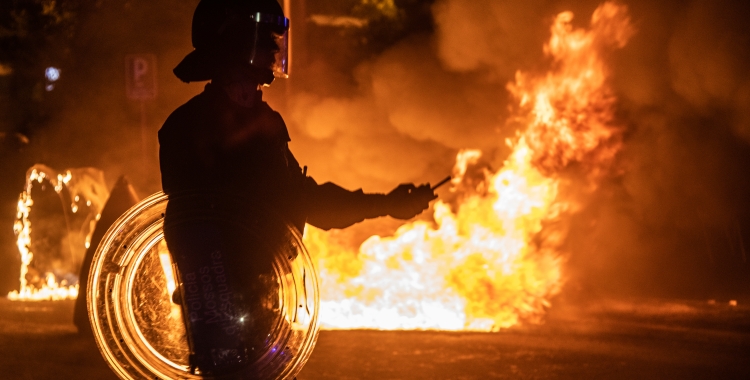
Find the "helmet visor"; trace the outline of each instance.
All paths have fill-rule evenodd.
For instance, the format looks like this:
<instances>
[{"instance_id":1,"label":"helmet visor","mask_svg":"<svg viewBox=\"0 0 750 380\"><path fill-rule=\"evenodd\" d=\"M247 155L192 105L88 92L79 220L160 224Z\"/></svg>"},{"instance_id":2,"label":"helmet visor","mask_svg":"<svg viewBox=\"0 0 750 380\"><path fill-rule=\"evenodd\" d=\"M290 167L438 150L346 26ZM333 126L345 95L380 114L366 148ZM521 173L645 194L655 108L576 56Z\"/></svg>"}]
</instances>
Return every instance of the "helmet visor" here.
<instances>
[{"instance_id":1,"label":"helmet visor","mask_svg":"<svg viewBox=\"0 0 750 380\"><path fill-rule=\"evenodd\" d=\"M288 39L289 23L289 19L283 16L280 16L258 12L250 16L255 25L255 37L250 52L249 63L253 66L264 69L270 69L276 77L287 78L289 71Z\"/></svg>"}]
</instances>

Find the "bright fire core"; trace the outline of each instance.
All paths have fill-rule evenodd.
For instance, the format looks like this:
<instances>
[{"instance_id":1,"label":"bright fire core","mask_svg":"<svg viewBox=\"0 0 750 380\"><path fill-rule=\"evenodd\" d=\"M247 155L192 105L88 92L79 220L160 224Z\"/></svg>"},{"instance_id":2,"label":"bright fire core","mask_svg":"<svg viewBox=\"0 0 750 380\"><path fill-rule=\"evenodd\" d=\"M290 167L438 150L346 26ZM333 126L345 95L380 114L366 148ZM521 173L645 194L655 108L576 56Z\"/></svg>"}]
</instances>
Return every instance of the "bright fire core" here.
<instances>
[{"instance_id":1,"label":"bright fire core","mask_svg":"<svg viewBox=\"0 0 750 380\"><path fill-rule=\"evenodd\" d=\"M580 166L586 191L594 191L599 177L606 172L620 146L620 129L615 123L613 115L615 99L607 83L609 72L602 55L609 50L623 47L634 32L625 7L610 1L597 7L588 30L572 28L572 12L563 12L557 16L551 28L552 36L543 48L552 68L539 76L518 71L515 82L507 85L516 102L510 122L524 126L514 141L505 141L513 150L501 169L495 172L484 170L484 180L467 181L467 170L478 162L482 153L476 150L463 150L458 155L453 174L452 189L458 200L455 205L437 201L432 211L434 222L417 221L402 225L392 237L371 236L354 253L327 233L311 227L306 230L305 243L316 258L321 277L321 319L323 328L419 329L495 331L522 323L541 323L552 298L561 291L564 281L563 266L565 256L560 247L565 237L564 217L576 211L575 203L561 195L568 182L560 174L573 165Z\"/></svg>"}]
</instances>

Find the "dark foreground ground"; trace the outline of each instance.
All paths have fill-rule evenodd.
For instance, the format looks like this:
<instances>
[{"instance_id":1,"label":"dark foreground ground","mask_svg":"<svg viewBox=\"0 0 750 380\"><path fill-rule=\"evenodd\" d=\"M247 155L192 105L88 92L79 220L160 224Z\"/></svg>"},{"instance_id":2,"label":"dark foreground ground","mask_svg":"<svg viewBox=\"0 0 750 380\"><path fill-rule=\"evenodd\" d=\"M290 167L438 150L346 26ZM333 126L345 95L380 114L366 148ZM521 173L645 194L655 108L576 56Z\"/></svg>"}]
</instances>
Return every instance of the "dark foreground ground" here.
<instances>
[{"instance_id":1,"label":"dark foreground ground","mask_svg":"<svg viewBox=\"0 0 750 380\"><path fill-rule=\"evenodd\" d=\"M554 309L545 325L515 329L499 333L395 332L363 331L323 331L311 358L298 380L325 379L750 379L750 307L742 302L733 307L724 302L682 302L650 300L633 302L608 302L586 307L561 307ZM72 302L10 302L3 298L0 302L0 379L114 379L113 375L99 355L93 342L77 336L72 321Z\"/></svg>"}]
</instances>

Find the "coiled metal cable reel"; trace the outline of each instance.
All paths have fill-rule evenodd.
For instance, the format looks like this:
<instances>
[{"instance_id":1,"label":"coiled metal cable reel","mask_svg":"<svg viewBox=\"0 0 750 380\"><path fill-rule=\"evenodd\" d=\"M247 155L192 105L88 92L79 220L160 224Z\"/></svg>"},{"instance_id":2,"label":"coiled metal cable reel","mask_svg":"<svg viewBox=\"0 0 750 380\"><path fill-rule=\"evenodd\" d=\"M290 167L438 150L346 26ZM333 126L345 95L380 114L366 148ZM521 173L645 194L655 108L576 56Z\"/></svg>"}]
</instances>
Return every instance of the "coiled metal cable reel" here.
<instances>
[{"instance_id":1,"label":"coiled metal cable reel","mask_svg":"<svg viewBox=\"0 0 750 380\"><path fill-rule=\"evenodd\" d=\"M188 194L168 199L164 193L156 193L133 207L118 219L105 235L95 254L90 272L87 291L88 313L97 345L110 367L123 379L291 379L299 372L308 359L317 340L319 299L316 272L296 228L263 220L252 223L238 223L229 215L238 211L215 206L210 198L200 194ZM166 239L174 252L167 248Z\"/></svg>"}]
</instances>

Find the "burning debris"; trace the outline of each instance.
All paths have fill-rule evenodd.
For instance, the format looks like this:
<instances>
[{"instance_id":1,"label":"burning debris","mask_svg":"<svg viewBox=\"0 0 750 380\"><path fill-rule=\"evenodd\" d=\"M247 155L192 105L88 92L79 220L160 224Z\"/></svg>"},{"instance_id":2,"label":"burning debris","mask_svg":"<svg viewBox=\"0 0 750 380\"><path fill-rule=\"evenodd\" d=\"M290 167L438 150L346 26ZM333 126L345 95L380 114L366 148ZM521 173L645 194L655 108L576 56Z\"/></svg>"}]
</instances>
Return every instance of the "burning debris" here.
<instances>
[{"instance_id":1,"label":"burning debris","mask_svg":"<svg viewBox=\"0 0 750 380\"><path fill-rule=\"evenodd\" d=\"M550 71L540 75L520 71L508 88L516 101L510 123L519 126L515 140L505 141L513 150L501 169L494 171L477 166L483 152L476 150L462 150L457 156L452 184L455 202L438 201L433 210L433 222L417 221L402 225L392 237L371 236L354 253L334 237L314 228L307 228L305 241L311 251L316 253L322 281L321 318L323 328L425 329L494 331L523 323L541 323L552 298L561 291L565 278L561 268L566 258L560 247L565 237L564 217L576 211L575 201L566 197L566 174L574 169L587 179L587 191L595 191L598 178L605 174L619 149L621 128L614 120L615 97L608 84L609 71L603 56L607 51L623 47L634 33L626 7L608 1L595 10L588 30L572 28L572 12L559 13L551 28L552 35L543 52L551 61Z\"/></svg>"},{"instance_id":2,"label":"burning debris","mask_svg":"<svg viewBox=\"0 0 750 380\"><path fill-rule=\"evenodd\" d=\"M91 235L109 193L104 182L103 173L96 169L88 168L74 169L58 172L44 165L35 165L27 171L26 185L18 200L17 211L17 219L14 225L14 231L17 237L17 246L21 256L20 286L19 290L10 292L7 297L12 300L51 300L74 299L78 296L78 274L83 257L90 244ZM39 210L32 214L35 205ZM32 218L35 226L32 234ZM36 201L32 200L32 189Z\"/></svg>"}]
</instances>

